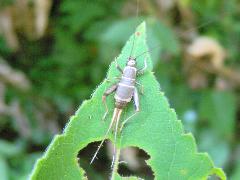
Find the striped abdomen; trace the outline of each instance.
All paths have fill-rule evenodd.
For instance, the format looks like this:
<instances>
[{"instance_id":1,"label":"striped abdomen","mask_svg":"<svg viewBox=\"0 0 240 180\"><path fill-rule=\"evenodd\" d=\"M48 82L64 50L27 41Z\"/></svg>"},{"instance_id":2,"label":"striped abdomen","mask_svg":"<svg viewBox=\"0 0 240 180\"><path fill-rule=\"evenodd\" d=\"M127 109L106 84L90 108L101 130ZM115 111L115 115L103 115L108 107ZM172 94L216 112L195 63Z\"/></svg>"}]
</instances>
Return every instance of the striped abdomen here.
<instances>
[{"instance_id":1,"label":"striped abdomen","mask_svg":"<svg viewBox=\"0 0 240 180\"><path fill-rule=\"evenodd\" d=\"M121 79L118 85L115 96L116 102L120 103L121 104L122 102L122 105L126 104L131 101L133 94L135 86L136 73L137 69L134 67L126 66L123 71L123 74Z\"/></svg>"}]
</instances>

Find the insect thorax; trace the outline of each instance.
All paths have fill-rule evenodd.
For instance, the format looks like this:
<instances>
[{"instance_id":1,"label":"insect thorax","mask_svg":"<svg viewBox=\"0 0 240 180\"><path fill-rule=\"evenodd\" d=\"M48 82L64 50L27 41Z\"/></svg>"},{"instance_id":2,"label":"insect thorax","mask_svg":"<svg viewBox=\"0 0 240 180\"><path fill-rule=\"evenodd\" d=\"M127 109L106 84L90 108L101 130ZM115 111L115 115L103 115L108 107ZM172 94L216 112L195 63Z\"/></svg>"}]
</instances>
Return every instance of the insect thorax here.
<instances>
[{"instance_id":1,"label":"insect thorax","mask_svg":"<svg viewBox=\"0 0 240 180\"><path fill-rule=\"evenodd\" d=\"M127 66L124 69L122 77L119 83L116 91L115 98L118 103L118 105L121 104L126 104L126 103L131 101L133 94L135 86L135 82L136 74L137 69L135 67Z\"/></svg>"},{"instance_id":2,"label":"insect thorax","mask_svg":"<svg viewBox=\"0 0 240 180\"><path fill-rule=\"evenodd\" d=\"M137 70L135 67L127 66L126 66L123 71L123 77L131 79L135 79L136 78L136 74Z\"/></svg>"}]
</instances>

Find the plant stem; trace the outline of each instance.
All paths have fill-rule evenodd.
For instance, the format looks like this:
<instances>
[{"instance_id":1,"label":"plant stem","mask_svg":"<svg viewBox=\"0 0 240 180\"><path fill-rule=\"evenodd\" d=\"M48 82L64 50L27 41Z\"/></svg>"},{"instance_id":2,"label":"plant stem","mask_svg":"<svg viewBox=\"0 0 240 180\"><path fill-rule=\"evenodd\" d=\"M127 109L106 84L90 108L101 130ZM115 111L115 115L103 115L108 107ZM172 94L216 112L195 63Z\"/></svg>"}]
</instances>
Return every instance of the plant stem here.
<instances>
[{"instance_id":1,"label":"plant stem","mask_svg":"<svg viewBox=\"0 0 240 180\"><path fill-rule=\"evenodd\" d=\"M112 171L111 180L115 180L115 175L117 174L119 162L120 153L120 149L117 148L116 153L116 157L114 163L114 165Z\"/></svg>"}]
</instances>

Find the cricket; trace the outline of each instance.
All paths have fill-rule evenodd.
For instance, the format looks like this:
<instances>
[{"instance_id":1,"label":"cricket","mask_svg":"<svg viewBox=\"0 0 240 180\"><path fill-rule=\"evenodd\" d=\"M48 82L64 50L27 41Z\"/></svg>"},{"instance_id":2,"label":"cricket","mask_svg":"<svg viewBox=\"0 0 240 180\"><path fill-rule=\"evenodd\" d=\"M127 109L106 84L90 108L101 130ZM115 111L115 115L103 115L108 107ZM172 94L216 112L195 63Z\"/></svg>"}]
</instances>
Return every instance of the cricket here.
<instances>
[{"instance_id":1,"label":"cricket","mask_svg":"<svg viewBox=\"0 0 240 180\"><path fill-rule=\"evenodd\" d=\"M140 107L139 94L136 85L141 86L141 94L143 94L143 87L136 79L138 76L143 75L147 68L147 58L144 59L144 67L140 69L137 69L137 59L149 51L144 52L139 55L132 57L133 50L135 45L134 46L136 36L140 36L139 32L135 32L133 37L133 41L131 49L130 54L126 61L126 65L124 68L120 67L116 59L115 60L115 65L116 69L121 73L121 77L115 77L118 81L115 83L104 92L102 97L102 101L105 107L106 111L102 119L104 120L107 115L109 111L106 101L106 99L110 94L115 93L114 98L115 102L115 106L111 121L103 139L97 149L90 162L91 165L96 158L98 153L107 137L108 134L114 125L115 123L114 136L114 150L113 157L111 165L112 169L115 162L116 152L116 141L119 127L119 123L123 109L133 100L135 111L136 112L122 122L119 132L121 132L125 124L134 116L140 111ZM137 0L137 6L136 17L138 17L139 9L139 0Z\"/></svg>"},{"instance_id":2,"label":"cricket","mask_svg":"<svg viewBox=\"0 0 240 180\"><path fill-rule=\"evenodd\" d=\"M107 136L115 123L114 136L114 143L116 142L119 127L119 123L122 111L127 106L129 102L133 101L135 109L135 113L129 117L124 121L123 121L120 129L120 133L123 127L126 123L129 120L140 111L140 106L138 89L137 89L136 85L140 85L142 89L140 93L143 93L143 87L136 79L138 76L143 75L145 71L147 68L147 60L145 57L144 62L144 67L140 69L137 69L137 58L141 56L147 52L145 52L135 57L132 57L132 50L133 52L135 38L137 33L135 33L133 38L133 42L131 50L130 55L127 60L126 65L123 69L121 68L115 58L115 63L117 70L121 73L121 77L116 77L117 80L118 78L118 82L114 84L109 88L105 91L102 97L102 101L105 107L106 111L102 119L104 120L107 115L109 110L106 101L106 99L110 94L115 93L114 97L115 101L115 107L113 115L110 124L106 133L103 140L102 140L91 161L90 164L92 164L95 159ZM115 144L114 145L114 154L112 162L112 166L113 166L115 158L115 153L116 149Z\"/></svg>"}]
</instances>

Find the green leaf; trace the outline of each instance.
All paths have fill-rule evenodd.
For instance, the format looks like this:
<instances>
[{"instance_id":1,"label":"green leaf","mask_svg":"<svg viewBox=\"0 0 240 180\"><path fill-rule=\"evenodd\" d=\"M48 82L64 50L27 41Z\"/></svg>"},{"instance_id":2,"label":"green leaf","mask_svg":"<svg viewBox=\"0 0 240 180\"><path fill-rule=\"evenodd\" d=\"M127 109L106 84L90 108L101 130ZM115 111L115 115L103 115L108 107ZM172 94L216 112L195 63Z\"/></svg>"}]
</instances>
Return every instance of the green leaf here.
<instances>
[{"instance_id":1,"label":"green leaf","mask_svg":"<svg viewBox=\"0 0 240 180\"><path fill-rule=\"evenodd\" d=\"M168 27L162 23L162 22L155 18L150 18L149 21L150 30L151 32L158 41L158 43L160 42L163 50L175 55L179 53L180 51L179 43L177 40L176 35L174 35L173 31ZM153 38L151 41L154 41ZM149 42L151 43L153 42Z\"/></svg>"},{"instance_id":2,"label":"green leaf","mask_svg":"<svg viewBox=\"0 0 240 180\"><path fill-rule=\"evenodd\" d=\"M230 145L228 141L216 135L212 130L213 129L207 128L205 127L203 131L199 133L198 138L198 146L200 150L208 152L212 158L212 159L216 166L225 167L231 155L231 150Z\"/></svg>"},{"instance_id":3,"label":"green leaf","mask_svg":"<svg viewBox=\"0 0 240 180\"><path fill-rule=\"evenodd\" d=\"M148 68L144 75L138 77L138 81L144 85L144 95L140 96L140 105L141 111L128 122L124 127L122 133L118 136L116 145L120 149L130 146L137 147L147 152L151 158L146 162L152 169L156 179L205 179L212 174L217 174L221 179L226 179L224 172L220 169L216 168L210 158L206 153L197 153L195 141L191 134L184 134L182 124L177 118L175 111L169 107L168 101L160 89L159 85L151 71L152 64L148 53L137 59L138 68L143 67L145 56L147 57ZM110 122L114 107L114 100L112 94L108 99L107 103L111 111L104 122L100 119L105 111L101 101L103 93L110 84L105 80L96 90L93 94L91 99L84 102L74 116L70 120L65 129L62 135L57 135L48 148L44 156L38 160L31 175L31 179L84 179L84 170L78 167L77 155L79 151L86 147L89 143L102 140ZM142 23L137 29L132 56L136 56L141 53L147 51L146 38L146 32L145 23ZM133 35L126 44L117 60L122 67L124 66L132 48L133 40ZM125 119L135 112L131 102L124 110L122 115L121 120ZM116 70L114 62L112 63L107 75L108 79L114 79L112 78L121 74ZM108 138L113 141L113 134L110 132ZM116 179L120 179L120 175L116 175Z\"/></svg>"},{"instance_id":4,"label":"green leaf","mask_svg":"<svg viewBox=\"0 0 240 180\"><path fill-rule=\"evenodd\" d=\"M105 10L104 5L99 2L87 1L65 1L61 4L60 9L60 11L66 15L62 17L60 21L62 26L68 26L69 29L71 33L76 33L83 29L86 25L90 23L95 19L101 17L106 13L106 8Z\"/></svg>"},{"instance_id":5,"label":"green leaf","mask_svg":"<svg viewBox=\"0 0 240 180\"><path fill-rule=\"evenodd\" d=\"M209 124L216 134L221 138L230 139L234 136L235 126L236 113L237 109L236 99L233 93L225 91L208 91L204 93L203 93L200 105L200 118L209 122Z\"/></svg>"},{"instance_id":6,"label":"green leaf","mask_svg":"<svg viewBox=\"0 0 240 180\"><path fill-rule=\"evenodd\" d=\"M0 157L0 171L1 177L0 175L0 180L8 180L9 178L8 170L8 166L6 160L6 159L1 156Z\"/></svg>"},{"instance_id":7,"label":"green leaf","mask_svg":"<svg viewBox=\"0 0 240 180\"><path fill-rule=\"evenodd\" d=\"M240 162L238 159L238 163L237 163L235 168L231 177L231 180L239 180L240 178Z\"/></svg>"},{"instance_id":8,"label":"green leaf","mask_svg":"<svg viewBox=\"0 0 240 180\"><path fill-rule=\"evenodd\" d=\"M231 155L231 147L229 143L233 138L235 133L236 120L237 108L237 104L235 96L232 92L228 91L214 91L209 90L202 93L202 97L200 102L199 113L200 119L208 123L209 129L204 126L200 133L199 142L199 148L204 151L208 152L211 156L215 164L219 166L225 166L229 159Z\"/></svg>"}]
</instances>

